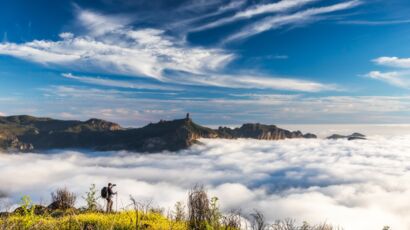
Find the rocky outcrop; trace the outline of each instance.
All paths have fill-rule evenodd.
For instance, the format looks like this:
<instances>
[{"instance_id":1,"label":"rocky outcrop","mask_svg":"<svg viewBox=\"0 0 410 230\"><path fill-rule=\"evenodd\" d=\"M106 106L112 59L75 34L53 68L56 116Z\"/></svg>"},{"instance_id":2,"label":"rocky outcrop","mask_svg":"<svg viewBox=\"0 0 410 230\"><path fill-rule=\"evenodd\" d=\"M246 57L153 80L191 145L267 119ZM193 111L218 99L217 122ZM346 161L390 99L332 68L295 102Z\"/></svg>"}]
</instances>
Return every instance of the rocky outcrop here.
<instances>
[{"instance_id":1,"label":"rocky outcrop","mask_svg":"<svg viewBox=\"0 0 410 230\"><path fill-rule=\"evenodd\" d=\"M88 120L82 124L76 127L80 127L84 129L88 129L92 131L116 131L124 129L119 125L115 123L106 121L105 120L97 119L93 118Z\"/></svg>"},{"instance_id":2,"label":"rocky outcrop","mask_svg":"<svg viewBox=\"0 0 410 230\"><path fill-rule=\"evenodd\" d=\"M362 134L358 133L353 133L353 134L345 136L345 135L334 134L328 137L327 138L327 139L331 139L335 140L339 139L356 140L366 140L366 136Z\"/></svg>"},{"instance_id":3,"label":"rocky outcrop","mask_svg":"<svg viewBox=\"0 0 410 230\"><path fill-rule=\"evenodd\" d=\"M13 214L21 215L25 215L28 213L26 212L31 212L31 210L33 210L33 214L36 215L44 215L44 214L49 212L50 210L48 208L41 205L35 205L32 207L19 207L15 209L12 213Z\"/></svg>"},{"instance_id":4,"label":"rocky outcrop","mask_svg":"<svg viewBox=\"0 0 410 230\"><path fill-rule=\"evenodd\" d=\"M314 134L310 133L307 133L303 135L304 138L309 139L315 139L318 137Z\"/></svg>"},{"instance_id":5,"label":"rocky outcrop","mask_svg":"<svg viewBox=\"0 0 410 230\"><path fill-rule=\"evenodd\" d=\"M220 137L229 138L249 138L263 140L280 140L294 138L316 138L316 135L312 134L304 134L299 131L294 131L294 132L279 128L274 125L265 125L257 123L255 124L245 124L238 128L232 129L225 127L221 127L217 130L220 134Z\"/></svg>"},{"instance_id":6,"label":"rocky outcrop","mask_svg":"<svg viewBox=\"0 0 410 230\"><path fill-rule=\"evenodd\" d=\"M216 130L201 126L192 121L189 117L170 121L161 121L157 123L153 123L141 128L129 129L125 129L117 124L111 122L98 119L91 119L84 122L78 121L65 121L46 118L37 118L30 116L14 116L10 117L0 117L0 149L8 151L14 151L25 152L52 149L75 148L84 148L104 151L115 150L124 150L144 152L173 151L187 148L198 142L202 138L225 138L229 139L242 138L248 138L264 140L281 140L291 138L316 138L315 134L304 134L299 131L294 132L279 128L273 125L253 124L245 124L238 128L233 129L225 127L221 127Z\"/></svg>"},{"instance_id":7,"label":"rocky outcrop","mask_svg":"<svg viewBox=\"0 0 410 230\"><path fill-rule=\"evenodd\" d=\"M28 143L21 142L16 136L10 136L4 137L6 136L0 136L0 150L3 149L5 149L9 151L10 152L27 152L33 150L34 148L32 144Z\"/></svg>"}]
</instances>

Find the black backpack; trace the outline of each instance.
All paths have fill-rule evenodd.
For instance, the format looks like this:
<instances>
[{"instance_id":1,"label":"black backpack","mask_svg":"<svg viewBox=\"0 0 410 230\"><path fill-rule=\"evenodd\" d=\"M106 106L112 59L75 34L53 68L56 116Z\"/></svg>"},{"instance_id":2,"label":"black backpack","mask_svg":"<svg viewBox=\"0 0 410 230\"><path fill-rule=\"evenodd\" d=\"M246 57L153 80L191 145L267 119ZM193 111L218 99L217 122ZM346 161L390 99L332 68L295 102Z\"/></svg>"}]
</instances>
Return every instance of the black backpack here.
<instances>
[{"instance_id":1,"label":"black backpack","mask_svg":"<svg viewBox=\"0 0 410 230\"><path fill-rule=\"evenodd\" d=\"M107 187L103 187L101 191L101 197L103 198L107 198L108 196L108 188Z\"/></svg>"}]
</instances>

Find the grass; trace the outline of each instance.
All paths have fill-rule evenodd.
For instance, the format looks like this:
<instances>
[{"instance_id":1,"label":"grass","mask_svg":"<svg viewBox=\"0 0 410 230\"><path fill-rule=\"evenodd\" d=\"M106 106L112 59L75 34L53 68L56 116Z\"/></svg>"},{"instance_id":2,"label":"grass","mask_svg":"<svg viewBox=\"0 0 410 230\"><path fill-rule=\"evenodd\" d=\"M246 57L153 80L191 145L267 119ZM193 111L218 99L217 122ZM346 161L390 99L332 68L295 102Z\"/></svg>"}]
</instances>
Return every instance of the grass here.
<instances>
[{"instance_id":1,"label":"grass","mask_svg":"<svg viewBox=\"0 0 410 230\"><path fill-rule=\"evenodd\" d=\"M257 210L247 216L243 216L239 210L224 214L219 210L218 198L214 197L209 199L206 191L203 186L196 186L189 191L188 200L188 213L186 213L186 207L183 203L179 202L175 205L175 210L169 212L166 217L163 213L163 209L159 208L154 208L149 204L141 203L130 197L132 204L127 208L134 208L131 210L125 210L113 213L103 213L95 204L96 189L92 184L86 198L89 207L77 209L74 206L75 197L66 189L60 189L52 196L54 205L54 208L46 207L34 204L29 196L24 196L21 201L21 206L11 213L0 213L0 230L120 230L126 230L130 229L141 230L235 230L243 229L260 230L342 230L343 228L331 226L327 224L311 225L305 222L300 226L292 219L279 220L273 223L268 223L263 214ZM391 230L389 227L385 226L382 230Z\"/></svg>"},{"instance_id":2,"label":"grass","mask_svg":"<svg viewBox=\"0 0 410 230\"><path fill-rule=\"evenodd\" d=\"M108 214L99 212L90 212L82 213L68 212L59 217L54 217L51 215L34 215L29 214L25 215L14 214L10 216L2 218L0 221L0 229L14 229L18 230L22 229L49 230L57 229L62 230L80 230L87 229L91 230L104 229L122 230L131 229L164 229L183 230L187 229L185 221L178 221L167 218L159 213L150 212L148 213L138 213L138 216L135 211L124 211L122 212Z\"/></svg>"}]
</instances>

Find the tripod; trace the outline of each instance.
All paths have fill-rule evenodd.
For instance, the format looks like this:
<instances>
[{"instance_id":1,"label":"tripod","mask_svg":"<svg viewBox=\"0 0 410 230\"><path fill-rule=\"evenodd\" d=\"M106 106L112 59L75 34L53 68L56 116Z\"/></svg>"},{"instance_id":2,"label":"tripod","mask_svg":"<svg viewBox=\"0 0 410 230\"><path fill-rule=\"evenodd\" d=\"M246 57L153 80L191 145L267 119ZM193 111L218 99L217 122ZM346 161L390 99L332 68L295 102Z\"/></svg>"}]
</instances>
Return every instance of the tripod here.
<instances>
[{"instance_id":1,"label":"tripod","mask_svg":"<svg viewBox=\"0 0 410 230\"><path fill-rule=\"evenodd\" d=\"M115 212L118 212L118 193L116 193L116 208Z\"/></svg>"}]
</instances>

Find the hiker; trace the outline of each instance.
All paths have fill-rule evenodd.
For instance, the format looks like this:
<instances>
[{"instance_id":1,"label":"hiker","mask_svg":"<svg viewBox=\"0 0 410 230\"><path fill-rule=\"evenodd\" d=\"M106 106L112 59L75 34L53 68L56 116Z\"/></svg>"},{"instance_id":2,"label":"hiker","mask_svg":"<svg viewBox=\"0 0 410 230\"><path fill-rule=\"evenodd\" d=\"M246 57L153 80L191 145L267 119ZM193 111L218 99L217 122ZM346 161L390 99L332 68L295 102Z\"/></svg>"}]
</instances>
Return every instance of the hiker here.
<instances>
[{"instance_id":1,"label":"hiker","mask_svg":"<svg viewBox=\"0 0 410 230\"><path fill-rule=\"evenodd\" d=\"M117 195L117 192L113 192L112 189L117 184L108 183L108 187L104 187L101 192L102 195L101 196L107 200L107 205L106 212L108 213L112 212L113 200L112 201L113 195Z\"/></svg>"}]
</instances>

